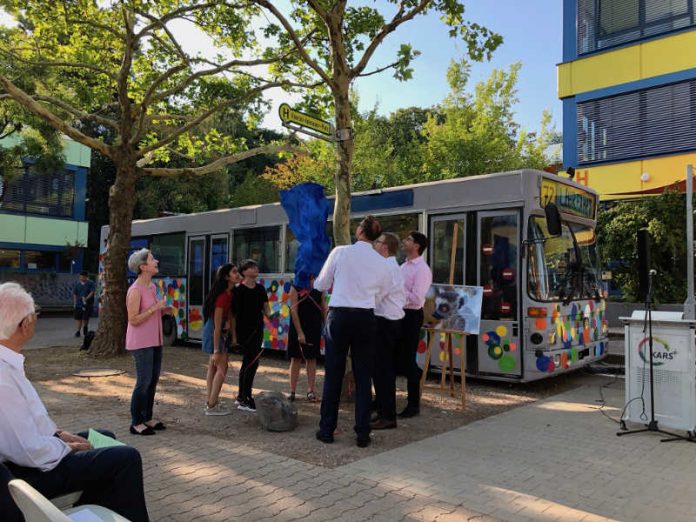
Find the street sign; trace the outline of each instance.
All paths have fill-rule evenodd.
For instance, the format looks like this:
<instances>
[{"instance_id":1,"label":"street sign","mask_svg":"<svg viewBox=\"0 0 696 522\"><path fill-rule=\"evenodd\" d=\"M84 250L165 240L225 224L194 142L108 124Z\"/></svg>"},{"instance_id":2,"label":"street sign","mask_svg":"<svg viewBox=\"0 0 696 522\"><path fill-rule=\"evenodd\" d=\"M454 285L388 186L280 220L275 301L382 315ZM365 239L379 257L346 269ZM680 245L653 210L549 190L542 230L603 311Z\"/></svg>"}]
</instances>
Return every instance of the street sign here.
<instances>
[{"instance_id":1,"label":"street sign","mask_svg":"<svg viewBox=\"0 0 696 522\"><path fill-rule=\"evenodd\" d=\"M284 103L279 106L279 116L283 124L293 124L313 130L327 136L333 136L333 130L330 123L312 116L300 112L292 109L288 104Z\"/></svg>"}]
</instances>

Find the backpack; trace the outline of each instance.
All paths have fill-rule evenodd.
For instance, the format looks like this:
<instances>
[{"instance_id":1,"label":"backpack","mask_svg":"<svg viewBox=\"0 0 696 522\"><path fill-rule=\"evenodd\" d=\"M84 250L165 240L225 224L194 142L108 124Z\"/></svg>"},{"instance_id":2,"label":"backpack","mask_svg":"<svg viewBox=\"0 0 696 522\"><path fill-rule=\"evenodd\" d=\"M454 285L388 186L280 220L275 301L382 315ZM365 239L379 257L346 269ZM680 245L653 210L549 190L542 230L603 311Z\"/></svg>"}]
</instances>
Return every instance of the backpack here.
<instances>
[{"instance_id":1,"label":"backpack","mask_svg":"<svg viewBox=\"0 0 696 522\"><path fill-rule=\"evenodd\" d=\"M95 331L90 330L84 335L83 342L80 348L81 351L84 351L89 350L91 344L94 339L95 335Z\"/></svg>"}]
</instances>

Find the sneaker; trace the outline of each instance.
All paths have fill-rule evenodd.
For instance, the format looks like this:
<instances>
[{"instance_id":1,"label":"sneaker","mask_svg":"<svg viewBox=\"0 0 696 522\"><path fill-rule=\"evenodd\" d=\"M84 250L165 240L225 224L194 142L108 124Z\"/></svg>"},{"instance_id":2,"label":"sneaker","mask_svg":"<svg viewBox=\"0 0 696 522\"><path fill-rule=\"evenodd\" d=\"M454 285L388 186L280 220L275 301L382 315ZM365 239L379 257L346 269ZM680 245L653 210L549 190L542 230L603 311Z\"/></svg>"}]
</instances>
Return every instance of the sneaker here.
<instances>
[{"instance_id":1,"label":"sneaker","mask_svg":"<svg viewBox=\"0 0 696 522\"><path fill-rule=\"evenodd\" d=\"M249 399L245 401L238 405L238 409L243 411L256 412L256 408L254 399L253 398L249 398Z\"/></svg>"},{"instance_id":2,"label":"sneaker","mask_svg":"<svg viewBox=\"0 0 696 522\"><path fill-rule=\"evenodd\" d=\"M238 406L239 406L244 403L244 400L239 396L237 396L234 402L235 405Z\"/></svg>"},{"instance_id":3,"label":"sneaker","mask_svg":"<svg viewBox=\"0 0 696 522\"><path fill-rule=\"evenodd\" d=\"M231 414L231 411L225 408L219 402L215 406L211 407L206 405L204 411L206 416L222 416Z\"/></svg>"},{"instance_id":4,"label":"sneaker","mask_svg":"<svg viewBox=\"0 0 696 522\"><path fill-rule=\"evenodd\" d=\"M78 338L81 336L80 332L79 330L75 332L75 337Z\"/></svg>"}]
</instances>

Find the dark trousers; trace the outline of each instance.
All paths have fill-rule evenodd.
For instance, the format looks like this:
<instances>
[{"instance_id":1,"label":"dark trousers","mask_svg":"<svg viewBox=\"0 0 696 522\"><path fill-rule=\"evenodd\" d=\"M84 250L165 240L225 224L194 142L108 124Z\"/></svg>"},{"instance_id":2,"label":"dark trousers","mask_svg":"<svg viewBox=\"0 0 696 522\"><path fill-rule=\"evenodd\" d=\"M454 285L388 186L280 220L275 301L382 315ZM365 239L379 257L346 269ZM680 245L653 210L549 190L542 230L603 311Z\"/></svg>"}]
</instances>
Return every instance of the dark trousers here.
<instances>
[{"instance_id":1,"label":"dark trousers","mask_svg":"<svg viewBox=\"0 0 696 522\"><path fill-rule=\"evenodd\" d=\"M355 386L355 423L354 430L359 438L368 438L370 433L371 391L371 381L374 363L374 345L376 329L376 323L373 311L366 309L345 309L335 308L330 310L327 321L325 339L325 375L321 410L320 429L323 435L332 435L337 426L339 404L348 351L350 349Z\"/></svg>"},{"instance_id":2,"label":"dark trousers","mask_svg":"<svg viewBox=\"0 0 696 522\"><path fill-rule=\"evenodd\" d=\"M375 357L375 362L373 380L375 390L377 409L380 418L388 420L396 420L396 355L397 345L401 338L402 320L390 320L379 316L376 318L377 326Z\"/></svg>"},{"instance_id":3,"label":"dark trousers","mask_svg":"<svg viewBox=\"0 0 696 522\"><path fill-rule=\"evenodd\" d=\"M238 341L241 343L243 352L243 360L239 375L239 387L238 396L243 400L249 400L252 396L253 383L258 367L262 351L263 329L258 329L251 332L244 332L238 331Z\"/></svg>"},{"instance_id":4,"label":"dark trousers","mask_svg":"<svg viewBox=\"0 0 696 522\"><path fill-rule=\"evenodd\" d=\"M77 504L96 504L110 509L134 522L145 522L149 520L144 497L142 463L139 451L126 445L67 454L53 470L47 471L19 466L7 462L5 471L0 464L0 518L5 522L21 522L24 518L9 494L7 483L13 478L23 479L45 496L51 498L79 490L84 491ZM99 430L103 434L114 436L111 432ZM78 434L86 438L87 433Z\"/></svg>"},{"instance_id":5,"label":"dark trousers","mask_svg":"<svg viewBox=\"0 0 696 522\"><path fill-rule=\"evenodd\" d=\"M418 345L420 338L420 332L424 317L422 309L417 310L405 309L405 315L402 321L402 335L398 350L399 367L402 373L407 379L407 395L408 393L407 406L415 408L419 408L420 402L420 382L422 371L416 363L416 357Z\"/></svg>"},{"instance_id":6,"label":"dark trousers","mask_svg":"<svg viewBox=\"0 0 696 522\"><path fill-rule=\"evenodd\" d=\"M162 346L153 347L134 350L132 352L135 361L136 377L136 381L131 400L131 424L135 426L143 423L152 420L155 394L161 370L162 354Z\"/></svg>"}]
</instances>

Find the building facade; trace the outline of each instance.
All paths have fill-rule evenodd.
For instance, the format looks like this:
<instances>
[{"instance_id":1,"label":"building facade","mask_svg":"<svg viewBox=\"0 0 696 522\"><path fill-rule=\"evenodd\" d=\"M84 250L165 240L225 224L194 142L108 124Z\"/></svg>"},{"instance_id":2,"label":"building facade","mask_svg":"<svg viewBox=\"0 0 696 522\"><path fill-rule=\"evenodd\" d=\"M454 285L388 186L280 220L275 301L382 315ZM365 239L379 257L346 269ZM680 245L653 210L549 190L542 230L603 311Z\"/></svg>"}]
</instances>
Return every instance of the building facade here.
<instances>
[{"instance_id":1,"label":"building facade","mask_svg":"<svg viewBox=\"0 0 696 522\"><path fill-rule=\"evenodd\" d=\"M634 198L643 194L657 193L676 183L684 184L687 165L696 163L696 0L563 0L563 61L558 67L558 92L563 104L563 164L575 168L575 179L596 189L604 200Z\"/></svg>"},{"instance_id":2,"label":"building facade","mask_svg":"<svg viewBox=\"0 0 696 522\"><path fill-rule=\"evenodd\" d=\"M91 159L90 149L65 137L64 142L65 164L63 170L47 173L38 173L33 170L31 160L25 160L22 174L2 183L0 202L0 280L15 280L27 287L42 306L61 307L72 305L72 287L78 273L82 270L88 234L88 224L86 220L86 199L87 177ZM11 138L6 138L0 145L11 145Z\"/></svg>"}]
</instances>

